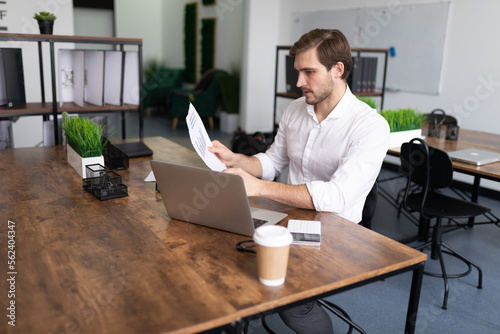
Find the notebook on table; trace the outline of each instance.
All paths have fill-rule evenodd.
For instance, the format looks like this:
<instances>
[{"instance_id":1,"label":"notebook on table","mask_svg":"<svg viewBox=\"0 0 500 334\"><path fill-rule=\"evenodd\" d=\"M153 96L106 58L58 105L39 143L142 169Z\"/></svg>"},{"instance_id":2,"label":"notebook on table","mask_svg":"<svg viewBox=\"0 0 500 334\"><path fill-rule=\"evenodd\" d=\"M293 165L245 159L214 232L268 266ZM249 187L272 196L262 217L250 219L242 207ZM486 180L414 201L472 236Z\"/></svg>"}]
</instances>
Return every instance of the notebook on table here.
<instances>
[{"instance_id":1,"label":"notebook on table","mask_svg":"<svg viewBox=\"0 0 500 334\"><path fill-rule=\"evenodd\" d=\"M206 169L178 165L152 160L151 166L168 215L172 218L234 233L252 237L256 227L263 225L270 225L278 223L288 214L250 207L244 186L243 180L240 176L227 173L217 172Z\"/></svg>"},{"instance_id":2,"label":"notebook on table","mask_svg":"<svg viewBox=\"0 0 500 334\"><path fill-rule=\"evenodd\" d=\"M449 152L448 154L453 161L456 161L474 165L479 166L500 161L500 152L494 152L471 148L472 149L466 149Z\"/></svg>"},{"instance_id":3,"label":"notebook on table","mask_svg":"<svg viewBox=\"0 0 500 334\"><path fill-rule=\"evenodd\" d=\"M143 142L139 141L140 142L129 142L117 144L113 145L127 155L130 158L140 157L144 157L153 155L153 153L151 149Z\"/></svg>"}]
</instances>

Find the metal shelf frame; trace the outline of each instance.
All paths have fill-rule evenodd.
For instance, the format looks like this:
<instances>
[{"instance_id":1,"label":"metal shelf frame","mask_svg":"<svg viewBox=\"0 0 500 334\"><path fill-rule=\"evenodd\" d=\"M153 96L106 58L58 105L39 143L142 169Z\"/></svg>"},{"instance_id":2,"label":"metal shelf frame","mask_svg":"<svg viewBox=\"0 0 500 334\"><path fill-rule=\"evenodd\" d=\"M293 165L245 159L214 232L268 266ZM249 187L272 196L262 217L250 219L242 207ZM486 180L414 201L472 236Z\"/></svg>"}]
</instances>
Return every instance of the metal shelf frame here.
<instances>
[{"instance_id":1,"label":"metal shelf frame","mask_svg":"<svg viewBox=\"0 0 500 334\"><path fill-rule=\"evenodd\" d=\"M118 46L122 52L125 45L136 46L138 50L139 74L139 105L132 105L112 106L96 107L98 106L84 107L72 107L69 112L121 112L122 116L122 138L126 138L124 113L127 111L137 110L139 114L139 136L142 140L144 136L144 113L142 105L143 93L142 85L143 71L142 39L107 37L72 36L60 35L47 35L4 33L0 33L0 41L37 42L38 46L40 83L41 91L41 103L28 103L23 106L0 110L0 117L15 117L33 115L41 115L45 118L52 114L54 121L54 128L55 144L59 146L58 129L59 126L57 118L58 114L63 112L59 110L57 99L57 91L55 57L55 43L99 44L113 45ZM50 71L52 91L52 103L46 103L45 94L42 43L49 43L50 67Z\"/></svg>"}]
</instances>

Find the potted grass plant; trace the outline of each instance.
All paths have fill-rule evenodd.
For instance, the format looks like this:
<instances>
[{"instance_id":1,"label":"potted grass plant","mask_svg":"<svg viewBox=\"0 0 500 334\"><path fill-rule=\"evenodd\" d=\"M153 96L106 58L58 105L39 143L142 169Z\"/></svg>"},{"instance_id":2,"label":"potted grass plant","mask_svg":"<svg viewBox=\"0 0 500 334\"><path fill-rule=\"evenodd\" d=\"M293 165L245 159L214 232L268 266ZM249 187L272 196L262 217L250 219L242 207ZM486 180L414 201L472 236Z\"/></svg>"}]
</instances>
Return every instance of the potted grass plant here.
<instances>
[{"instance_id":1,"label":"potted grass plant","mask_svg":"<svg viewBox=\"0 0 500 334\"><path fill-rule=\"evenodd\" d=\"M417 110L410 108L402 108L398 109L392 109L382 110L380 113L387 121L390 127L389 147L399 147L402 143L407 142L413 138L420 137L422 134L421 126L425 121L425 115Z\"/></svg>"},{"instance_id":2,"label":"potted grass plant","mask_svg":"<svg viewBox=\"0 0 500 334\"><path fill-rule=\"evenodd\" d=\"M41 11L42 12L35 13L33 19L37 20L41 34L52 34L53 30L54 20L55 22L56 17L53 13Z\"/></svg>"},{"instance_id":3,"label":"potted grass plant","mask_svg":"<svg viewBox=\"0 0 500 334\"><path fill-rule=\"evenodd\" d=\"M65 137L67 141L67 158L68 162L78 173L82 178L86 178L86 166L93 164L100 164L104 167L104 160L102 152L108 141L102 143L103 126L93 122L89 118L73 117L69 117L67 113L63 113L63 119L61 125Z\"/></svg>"}]
</instances>

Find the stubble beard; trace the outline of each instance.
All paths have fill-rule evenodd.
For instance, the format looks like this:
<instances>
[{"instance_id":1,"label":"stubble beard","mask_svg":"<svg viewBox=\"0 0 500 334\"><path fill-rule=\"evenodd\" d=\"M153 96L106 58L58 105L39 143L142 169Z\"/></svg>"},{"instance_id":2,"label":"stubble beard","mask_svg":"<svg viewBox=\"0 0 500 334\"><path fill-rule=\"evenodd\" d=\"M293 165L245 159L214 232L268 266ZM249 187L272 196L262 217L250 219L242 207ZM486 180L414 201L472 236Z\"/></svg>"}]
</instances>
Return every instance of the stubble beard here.
<instances>
[{"instance_id":1,"label":"stubble beard","mask_svg":"<svg viewBox=\"0 0 500 334\"><path fill-rule=\"evenodd\" d=\"M333 80L329 75L328 79L316 94L313 90L312 95L309 97L306 96L306 100L305 102L310 105L316 105L322 102L330 96L334 89L335 84L334 84Z\"/></svg>"}]
</instances>

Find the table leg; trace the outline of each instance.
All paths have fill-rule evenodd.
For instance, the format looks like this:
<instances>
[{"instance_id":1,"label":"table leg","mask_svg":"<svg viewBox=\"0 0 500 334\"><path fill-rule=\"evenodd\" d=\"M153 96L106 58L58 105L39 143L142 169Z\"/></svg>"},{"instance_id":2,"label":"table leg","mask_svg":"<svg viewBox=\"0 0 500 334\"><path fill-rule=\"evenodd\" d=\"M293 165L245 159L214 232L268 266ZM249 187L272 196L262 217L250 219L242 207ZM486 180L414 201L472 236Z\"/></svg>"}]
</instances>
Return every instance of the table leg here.
<instances>
[{"instance_id":1,"label":"table leg","mask_svg":"<svg viewBox=\"0 0 500 334\"><path fill-rule=\"evenodd\" d=\"M480 184L480 179L482 179L478 176L474 176L474 181L471 196L471 201L477 203L478 201L479 192ZM469 227L473 227L475 219L474 217L470 217L468 221L468 225Z\"/></svg>"},{"instance_id":2,"label":"table leg","mask_svg":"<svg viewBox=\"0 0 500 334\"><path fill-rule=\"evenodd\" d=\"M418 229L418 240L423 242L427 242L428 238L429 220L422 217L422 215L421 214L419 218Z\"/></svg>"},{"instance_id":3,"label":"table leg","mask_svg":"<svg viewBox=\"0 0 500 334\"><path fill-rule=\"evenodd\" d=\"M123 111L121 114L122 135L122 139L125 140L126 138L126 125L125 114Z\"/></svg>"},{"instance_id":4,"label":"table leg","mask_svg":"<svg viewBox=\"0 0 500 334\"><path fill-rule=\"evenodd\" d=\"M420 296L423 277L424 267L424 263L421 263L413 272L411 288L408 309L405 328L405 334L415 334L415 328L419 303Z\"/></svg>"}]
</instances>

